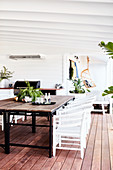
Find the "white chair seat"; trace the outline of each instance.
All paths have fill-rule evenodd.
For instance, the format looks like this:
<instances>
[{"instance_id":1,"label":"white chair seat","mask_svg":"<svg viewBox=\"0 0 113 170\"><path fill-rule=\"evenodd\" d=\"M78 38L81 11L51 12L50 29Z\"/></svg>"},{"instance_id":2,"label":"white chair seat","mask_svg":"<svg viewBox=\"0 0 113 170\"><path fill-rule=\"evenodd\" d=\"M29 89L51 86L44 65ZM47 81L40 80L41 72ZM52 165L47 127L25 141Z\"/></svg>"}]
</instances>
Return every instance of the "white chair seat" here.
<instances>
[{"instance_id":1,"label":"white chair seat","mask_svg":"<svg viewBox=\"0 0 113 170\"><path fill-rule=\"evenodd\" d=\"M76 137L80 137L80 129L81 131L80 127L73 128L75 127L65 128L67 127L61 128L60 127L56 130L56 134L59 134L65 136L65 135L68 136L72 136L73 134L73 138L75 136Z\"/></svg>"}]
</instances>

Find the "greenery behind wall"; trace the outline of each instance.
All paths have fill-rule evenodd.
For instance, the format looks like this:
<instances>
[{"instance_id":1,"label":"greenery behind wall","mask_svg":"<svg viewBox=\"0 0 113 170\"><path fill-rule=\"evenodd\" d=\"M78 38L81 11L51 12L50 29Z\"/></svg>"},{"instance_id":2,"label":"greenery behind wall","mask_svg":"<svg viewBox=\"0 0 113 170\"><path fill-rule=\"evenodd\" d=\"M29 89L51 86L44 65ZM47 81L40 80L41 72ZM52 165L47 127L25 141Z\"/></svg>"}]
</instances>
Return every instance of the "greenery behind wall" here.
<instances>
[{"instance_id":1,"label":"greenery behind wall","mask_svg":"<svg viewBox=\"0 0 113 170\"><path fill-rule=\"evenodd\" d=\"M113 60L113 42L108 42L106 45L104 41L101 41L99 45L101 48L102 46L103 51L104 49L106 53L107 51L107 55L110 55L110 59L111 57ZM105 90L104 91L102 94L102 96L109 95L107 94L113 94L113 87L113 86L109 86L111 87L107 87L109 88ZM112 95L112 99L113 97L113 95Z\"/></svg>"}]
</instances>

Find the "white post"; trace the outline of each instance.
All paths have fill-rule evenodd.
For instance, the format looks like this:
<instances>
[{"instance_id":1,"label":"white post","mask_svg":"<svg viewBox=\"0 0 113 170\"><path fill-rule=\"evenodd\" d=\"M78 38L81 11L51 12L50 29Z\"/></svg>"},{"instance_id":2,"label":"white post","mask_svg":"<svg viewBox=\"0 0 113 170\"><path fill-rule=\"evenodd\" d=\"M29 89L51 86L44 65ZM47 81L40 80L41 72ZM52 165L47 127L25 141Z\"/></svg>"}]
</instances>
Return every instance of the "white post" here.
<instances>
[{"instance_id":1,"label":"white post","mask_svg":"<svg viewBox=\"0 0 113 170\"><path fill-rule=\"evenodd\" d=\"M107 66L107 87L112 86L113 84L113 59L110 58L108 61Z\"/></svg>"}]
</instances>

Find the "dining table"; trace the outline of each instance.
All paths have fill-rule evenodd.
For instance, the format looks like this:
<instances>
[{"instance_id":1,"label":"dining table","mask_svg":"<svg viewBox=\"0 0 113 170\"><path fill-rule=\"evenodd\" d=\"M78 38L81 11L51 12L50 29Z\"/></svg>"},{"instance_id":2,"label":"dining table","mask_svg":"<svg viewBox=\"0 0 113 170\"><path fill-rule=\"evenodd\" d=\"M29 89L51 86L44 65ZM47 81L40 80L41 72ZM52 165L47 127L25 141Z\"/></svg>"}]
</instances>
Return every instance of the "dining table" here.
<instances>
[{"instance_id":1,"label":"dining table","mask_svg":"<svg viewBox=\"0 0 113 170\"><path fill-rule=\"evenodd\" d=\"M65 95L59 96L55 95L51 95L51 103L47 104L36 104L31 102L27 102L15 101L14 98L7 99L3 100L0 101L0 115L3 115L4 123L4 143L0 144L0 147L4 148L6 154L9 154L10 152L10 146L27 147L44 149L48 149L49 151L49 156L51 159L52 155L52 146L53 142L52 133L52 119L58 109L66 105L70 100L74 100L74 97L72 96ZM45 146L31 145L16 143L10 142L10 128L12 124L15 125L27 126L31 126L32 128L32 133L36 133L36 127L48 127L49 129L49 146ZM32 119L31 123L28 124L27 122L21 123L20 121L16 123L12 122L10 122L10 115L21 115L25 116L27 113ZM48 117L49 124L47 125L42 125L44 124L38 125L36 123L36 117L38 116L44 116Z\"/></svg>"}]
</instances>

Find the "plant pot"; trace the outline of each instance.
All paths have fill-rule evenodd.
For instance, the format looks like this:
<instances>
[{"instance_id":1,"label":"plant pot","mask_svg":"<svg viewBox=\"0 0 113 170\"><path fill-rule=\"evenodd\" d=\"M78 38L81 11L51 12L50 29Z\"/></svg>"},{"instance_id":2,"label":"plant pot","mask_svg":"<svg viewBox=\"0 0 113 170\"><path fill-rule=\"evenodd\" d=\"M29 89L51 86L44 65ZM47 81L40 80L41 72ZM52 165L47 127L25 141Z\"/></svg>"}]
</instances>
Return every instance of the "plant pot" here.
<instances>
[{"instance_id":1,"label":"plant pot","mask_svg":"<svg viewBox=\"0 0 113 170\"><path fill-rule=\"evenodd\" d=\"M86 96L86 93L75 93L75 99L82 98Z\"/></svg>"},{"instance_id":2,"label":"plant pot","mask_svg":"<svg viewBox=\"0 0 113 170\"><path fill-rule=\"evenodd\" d=\"M5 88L5 79L3 79L0 83L0 88Z\"/></svg>"},{"instance_id":3,"label":"plant pot","mask_svg":"<svg viewBox=\"0 0 113 170\"><path fill-rule=\"evenodd\" d=\"M86 93L69 93L67 94L75 97L75 99L81 98L86 96Z\"/></svg>"}]
</instances>

